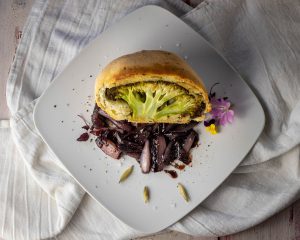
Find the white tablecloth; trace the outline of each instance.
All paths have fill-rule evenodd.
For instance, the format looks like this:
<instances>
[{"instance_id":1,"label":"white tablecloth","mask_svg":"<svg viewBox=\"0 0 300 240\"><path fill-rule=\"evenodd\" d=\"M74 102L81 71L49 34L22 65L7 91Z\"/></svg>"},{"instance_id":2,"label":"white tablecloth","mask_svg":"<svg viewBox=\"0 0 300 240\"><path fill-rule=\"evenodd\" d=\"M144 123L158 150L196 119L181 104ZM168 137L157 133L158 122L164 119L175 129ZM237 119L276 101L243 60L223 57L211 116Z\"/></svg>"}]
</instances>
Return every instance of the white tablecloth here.
<instances>
[{"instance_id":1,"label":"white tablecloth","mask_svg":"<svg viewBox=\"0 0 300 240\"><path fill-rule=\"evenodd\" d=\"M236 170L215 192L190 214L170 228L195 235L212 236L230 234L252 226L264 220L299 198L300 187L299 168L300 114L300 2L293 0L206 0L194 9L179 0L135 0L123 1L97 0L84 1L78 0L44 1L40 0L35 3L25 26L22 38L8 80L7 93L8 105L13 117L10 121L0 121L0 236L6 239L46 239L58 235L57 239L127 239L131 237L144 235L130 228L112 216L99 204L86 194L64 170L59 162L43 142L34 127L32 116L35 101L54 78L82 48L114 22L135 9L148 4L157 4L171 11L189 24L205 38L225 57L247 82L259 99L266 113L266 125L262 134L250 153Z\"/></svg>"}]
</instances>

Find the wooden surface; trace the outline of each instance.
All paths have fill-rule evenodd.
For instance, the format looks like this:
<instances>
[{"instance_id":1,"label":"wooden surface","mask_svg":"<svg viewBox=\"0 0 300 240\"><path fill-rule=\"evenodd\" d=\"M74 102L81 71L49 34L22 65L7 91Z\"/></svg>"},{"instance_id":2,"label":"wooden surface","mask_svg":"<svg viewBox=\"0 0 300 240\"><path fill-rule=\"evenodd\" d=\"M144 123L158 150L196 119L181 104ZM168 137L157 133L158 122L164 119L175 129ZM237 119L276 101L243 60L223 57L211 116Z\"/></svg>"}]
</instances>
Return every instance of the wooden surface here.
<instances>
[{"instance_id":1,"label":"wooden surface","mask_svg":"<svg viewBox=\"0 0 300 240\"><path fill-rule=\"evenodd\" d=\"M139 240L300 240L300 200L291 206L259 225L240 233L228 236L207 238L199 237L193 237L185 234L174 232L168 232L149 237L139 238ZM22 34L21 30L34 0L0 0L0 119L7 119L9 116L5 102L5 87L10 65L12 61L18 43ZM193 0L197 2L202 0Z\"/></svg>"}]
</instances>

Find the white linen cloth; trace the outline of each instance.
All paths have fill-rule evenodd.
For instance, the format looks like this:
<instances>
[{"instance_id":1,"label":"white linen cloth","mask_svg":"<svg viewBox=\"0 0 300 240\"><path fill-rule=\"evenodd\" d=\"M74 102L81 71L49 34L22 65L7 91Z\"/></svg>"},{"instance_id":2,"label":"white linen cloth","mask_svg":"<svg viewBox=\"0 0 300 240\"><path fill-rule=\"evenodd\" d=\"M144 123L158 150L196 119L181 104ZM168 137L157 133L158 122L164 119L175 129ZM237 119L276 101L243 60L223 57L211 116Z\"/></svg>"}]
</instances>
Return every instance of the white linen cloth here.
<instances>
[{"instance_id":1,"label":"white linen cloth","mask_svg":"<svg viewBox=\"0 0 300 240\"><path fill-rule=\"evenodd\" d=\"M88 1L72 0L57 1L37 0L33 7L24 29L23 35L9 76L7 88L7 102L12 115L11 121L0 121L0 236L6 239L44 239L56 237L58 239L126 239L143 235L127 226L114 217L84 192L64 170L59 162L43 142L34 127L32 113L35 102L51 81L86 44L96 37L111 24L135 9L148 4L157 4L171 11L189 24L205 38L225 57L247 82L261 102L266 113L266 125L262 134L250 153L230 177L196 209L177 223L173 225L171 229L202 236L218 236L233 233L250 227L264 220L293 202L300 197L299 155L300 125L300 1L289 0L206 0L193 9L180 0L131 0L127 1L93 0Z\"/></svg>"}]
</instances>

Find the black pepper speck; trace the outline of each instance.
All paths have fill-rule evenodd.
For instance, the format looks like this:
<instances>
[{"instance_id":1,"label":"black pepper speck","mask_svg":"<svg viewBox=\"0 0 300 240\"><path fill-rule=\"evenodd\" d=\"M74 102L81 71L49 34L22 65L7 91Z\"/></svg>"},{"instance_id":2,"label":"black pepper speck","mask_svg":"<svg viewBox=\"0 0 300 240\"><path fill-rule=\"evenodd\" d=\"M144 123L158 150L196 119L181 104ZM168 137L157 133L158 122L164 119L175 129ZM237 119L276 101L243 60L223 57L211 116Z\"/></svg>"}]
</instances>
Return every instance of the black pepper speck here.
<instances>
[{"instance_id":1,"label":"black pepper speck","mask_svg":"<svg viewBox=\"0 0 300 240\"><path fill-rule=\"evenodd\" d=\"M58 106L56 105L52 106L55 108Z\"/></svg>"},{"instance_id":2,"label":"black pepper speck","mask_svg":"<svg viewBox=\"0 0 300 240\"><path fill-rule=\"evenodd\" d=\"M92 77L92 75L89 76Z\"/></svg>"}]
</instances>

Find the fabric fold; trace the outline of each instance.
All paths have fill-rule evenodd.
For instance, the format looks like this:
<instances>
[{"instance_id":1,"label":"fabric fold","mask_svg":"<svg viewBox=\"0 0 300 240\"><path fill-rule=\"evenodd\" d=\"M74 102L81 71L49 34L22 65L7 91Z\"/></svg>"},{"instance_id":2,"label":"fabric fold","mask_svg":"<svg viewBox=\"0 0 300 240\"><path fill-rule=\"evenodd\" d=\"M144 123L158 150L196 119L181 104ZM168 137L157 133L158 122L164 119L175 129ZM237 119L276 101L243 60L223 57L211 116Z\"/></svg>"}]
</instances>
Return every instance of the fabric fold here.
<instances>
[{"instance_id":1,"label":"fabric fold","mask_svg":"<svg viewBox=\"0 0 300 240\"><path fill-rule=\"evenodd\" d=\"M35 99L34 101L18 111L11 119L10 123L11 127L11 135L16 147L22 158L29 173L42 189L46 193L47 193L56 204L58 216L57 223L58 223L57 227L61 230L67 225L80 203L83 196L86 193L64 168L53 152L49 148L42 139L34 126L33 117L33 111L36 101Z\"/></svg>"},{"instance_id":2,"label":"fabric fold","mask_svg":"<svg viewBox=\"0 0 300 240\"><path fill-rule=\"evenodd\" d=\"M259 99L266 113L266 127L257 142L242 163L226 181L198 207L177 223L173 225L171 229L194 235L207 236L219 236L241 231L259 223L290 204L300 197L299 157L300 127L300 69L297 64L300 57L300 29L297 21L300 11L296 1L270 0L226 0L222 1L212 0L203 1L199 6L193 9L180 0L151 0L105 1L88 0L45 1L39 0L34 4L23 33L9 76L7 88L7 99L9 108L13 116L10 122L0 122L0 150L0 235L5 239L88 239L127 239L143 235L120 221L89 196L67 172L54 154L43 141L34 127L33 110L37 99L53 80L80 50L112 24L130 12L145 5L154 4L169 10L195 29L226 59L248 84Z\"/></svg>"}]
</instances>

